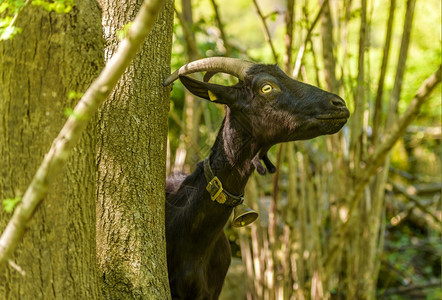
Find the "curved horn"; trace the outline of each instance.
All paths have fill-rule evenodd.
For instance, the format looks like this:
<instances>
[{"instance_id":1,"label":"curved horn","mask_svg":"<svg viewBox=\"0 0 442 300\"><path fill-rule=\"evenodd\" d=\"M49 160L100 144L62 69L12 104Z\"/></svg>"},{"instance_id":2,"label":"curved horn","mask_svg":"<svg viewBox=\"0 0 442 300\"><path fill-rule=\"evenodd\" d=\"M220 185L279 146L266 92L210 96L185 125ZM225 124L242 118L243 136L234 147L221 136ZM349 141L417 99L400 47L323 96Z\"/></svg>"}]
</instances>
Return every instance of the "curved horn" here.
<instances>
[{"instance_id":1,"label":"curved horn","mask_svg":"<svg viewBox=\"0 0 442 300\"><path fill-rule=\"evenodd\" d=\"M184 75L198 72L209 71L213 73L221 72L229 74L235 76L243 81L248 70L254 63L245 60L225 57L212 57L198 60L191 62L183 66L177 70L167 78L163 84L165 86L170 84L177 79L180 75Z\"/></svg>"}]
</instances>

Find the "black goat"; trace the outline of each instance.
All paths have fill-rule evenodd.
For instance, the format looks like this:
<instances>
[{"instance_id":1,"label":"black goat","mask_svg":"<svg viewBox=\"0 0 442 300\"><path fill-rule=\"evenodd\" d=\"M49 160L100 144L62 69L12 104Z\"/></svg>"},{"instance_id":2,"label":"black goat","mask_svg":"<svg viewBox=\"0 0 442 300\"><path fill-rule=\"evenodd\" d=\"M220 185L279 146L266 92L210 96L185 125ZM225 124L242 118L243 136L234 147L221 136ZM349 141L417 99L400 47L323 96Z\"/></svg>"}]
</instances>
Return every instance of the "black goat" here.
<instances>
[{"instance_id":1,"label":"black goat","mask_svg":"<svg viewBox=\"0 0 442 300\"><path fill-rule=\"evenodd\" d=\"M260 163L262 159L269 172L274 172L275 168L266 155L271 146L283 142L310 139L320 135L333 134L340 130L350 116L344 101L338 96L307 84L291 79L275 65L256 64L242 60L227 58L209 58L190 63L180 68L165 81L164 85L168 85L178 78L191 93L214 102L227 105L225 117L208 159L197 164L195 171L187 177L168 179L166 185L166 225L167 257L170 287L173 299L218 299L230 263L231 255L228 241L223 231L234 206L242 202L244 189L249 177L256 168L260 174L265 174L266 168ZM206 82L217 72L228 73L239 78L239 83L233 86L223 86ZM183 75L207 70L204 83Z\"/></svg>"}]
</instances>

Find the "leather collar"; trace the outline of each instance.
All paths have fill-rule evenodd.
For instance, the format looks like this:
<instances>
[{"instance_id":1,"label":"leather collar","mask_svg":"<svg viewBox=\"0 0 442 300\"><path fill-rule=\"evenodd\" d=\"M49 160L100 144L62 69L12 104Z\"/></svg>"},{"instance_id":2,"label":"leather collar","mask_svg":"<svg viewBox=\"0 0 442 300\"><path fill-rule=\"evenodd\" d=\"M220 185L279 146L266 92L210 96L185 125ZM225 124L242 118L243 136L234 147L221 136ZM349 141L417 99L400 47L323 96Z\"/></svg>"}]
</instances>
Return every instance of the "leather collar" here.
<instances>
[{"instance_id":1,"label":"leather collar","mask_svg":"<svg viewBox=\"0 0 442 300\"><path fill-rule=\"evenodd\" d=\"M209 158L204 159L204 174L208 183L206 189L209 193L213 201L217 201L218 203L227 205L233 207L234 207L244 202L244 195L242 194L238 196L234 195L230 193L224 189L221 182L217 176L215 176L210 166Z\"/></svg>"}]
</instances>

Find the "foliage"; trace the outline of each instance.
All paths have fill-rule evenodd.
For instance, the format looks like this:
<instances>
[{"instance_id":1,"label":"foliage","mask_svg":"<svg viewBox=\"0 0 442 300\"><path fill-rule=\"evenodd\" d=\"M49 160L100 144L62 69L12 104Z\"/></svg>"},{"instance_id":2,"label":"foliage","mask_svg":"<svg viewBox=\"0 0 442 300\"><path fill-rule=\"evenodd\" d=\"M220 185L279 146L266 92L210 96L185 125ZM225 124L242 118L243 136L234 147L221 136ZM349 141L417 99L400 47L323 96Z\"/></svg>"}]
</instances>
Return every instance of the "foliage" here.
<instances>
[{"instance_id":1,"label":"foliage","mask_svg":"<svg viewBox=\"0 0 442 300\"><path fill-rule=\"evenodd\" d=\"M13 37L13 36L22 32L22 28L16 27L15 24L21 10L29 4L41 7L50 12L54 11L57 13L63 14L69 13L72 9L74 5L74 0L54 0L50 1L40 0L3 0L0 4L0 41L9 39Z\"/></svg>"},{"instance_id":2,"label":"foliage","mask_svg":"<svg viewBox=\"0 0 442 300\"><path fill-rule=\"evenodd\" d=\"M31 4L36 6L40 6L49 12L54 11L61 14L64 13L69 13L72 9L74 5L74 0L54 0L50 1L40 0L32 0Z\"/></svg>"},{"instance_id":3,"label":"foliage","mask_svg":"<svg viewBox=\"0 0 442 300\"><path fill-rule=\"evenodd\" d=\"M16 205L20 202L22 198L20 197L16 197L14 198L9 198L5 199L2 201L4 210L9 213L12 213Z\"/></svg>"},{"instance_id":4,"label":"foliage","mask_svg":"<svg viewBox=\"0 0 442 300\"><path fill-rule=\"evenodd\" d=\"M252 225L250 231L227 230L234 255L251 254L255 261L245 269L252 270L261 263L261 274L251 274L266 284L263 276L288 277L282 270L290 269L295 276L296 298L310 297L315 285L325 291L328 287L332 297L348 297L356 278L380 279L373 284L377 291L362 291L386 298L407 299L407 295L419 290L419 297L437 298L438 289L432 284L440 278L440 227L433 224L440 219L440 187L430 191L418 190L414 194L406 196L397 189L412 189L417 186L437 184L440 180L441 169L440 96L440 84L431 95L412 124L390 154L391 161L388 182L382 183L381 175L375 175L354 208L354 216L338 257L331 276L314 264L314 255L328 255L330 239L337 231L348 206L345 199L357 181L357 174L352 174L353 152L349 144L356 127L350 124L342 132L339 138L320 137L308 142L299 142L282 149L275 146L270 152L270 160L280 162L279 178L252 178L250 183L259 186L259 194L248 196L257 199L255 208L260 210L262 223ZM330 1L334 43L332 47L339 92L354 113L358 88L363 91L364 102L361 125L357 130L361 132L362 159L367 158L375 146L382 144L383 139L373 140L375 102L382 63L390 1L368 0L366 13L367 27L363 66L364 79L360 82L358 60L361 54L359 40L363 1ZM270 41L266 40L261 21L250 1L227 0L219 3L217 12L213 9L215 1L192 0L193 19L187 24L191 29L199 57L225 55L284 66L286 54L286 36L285 19L288 1L259 0L258 4L270 32ZM396 113L398 117L407 110L417 90L428 76L437 69L441 61L440 30L441 14L438 0L416 1L407 60ZM185 161L182 156L191 155L193 146L188 141L193 139L186 117L191 109L197 109L198 135L195 139L199 159L203 158L212 143L223 113L222 107L201 102L195 107L191 105L180 82L173 88L169 136L170 155L169 172L191 170L196 160ZM388 105L395 86L407 1L396 1L392 30L391 48L383 84L381 114L381 133L387 133L386 120L392 114ZM327 87L321 19L307 41L300 74L302 80L323 88ZM317 1L296 2L292 14L294 22L292 65L320 8ZM190 45L183 21L180 17L174 26L175 38L173 46L172 69L176 69L188 61ZM270 245L268 215L275 214L278 221L273 249ZM364 258L373 255L373 270L364 267ZM186 0L176 3L178 13L183 12ZM373 222L379 222L379 233L370 231ZM276 201L276 212L269 211L269 201ZM371 209L375 203L381 203L380 214ZM406 221L393 224L398 216L404 216ZM303 270L295 272L284 260ZM270 42L274 45L276 60L272 54ZM220 77L221 82L228 83L228 79ZM266 265L273 259L273 268ZM254 247L247 246L251 238ZM222 27L217 24L218 17L222 22ZM283 248L288 242L290 250ZM275 187L280 191L275 197ZM292 253L293 257L286 257L287 253ZM417 218L419 226L413 223Z\"/></svg>"},{"instance_id":5,"label":"foliage","mask_svg":"<svg viewBox=\"0 0 442 300\"><path fill-rule=\"evenodd\" d=\"M131 26L132 26L132 22L128 22L130 23L125 24L122 29L118 30L117 32L117 36L120 41L124 39L127 35Z\"/></svg>"}]
</instances>

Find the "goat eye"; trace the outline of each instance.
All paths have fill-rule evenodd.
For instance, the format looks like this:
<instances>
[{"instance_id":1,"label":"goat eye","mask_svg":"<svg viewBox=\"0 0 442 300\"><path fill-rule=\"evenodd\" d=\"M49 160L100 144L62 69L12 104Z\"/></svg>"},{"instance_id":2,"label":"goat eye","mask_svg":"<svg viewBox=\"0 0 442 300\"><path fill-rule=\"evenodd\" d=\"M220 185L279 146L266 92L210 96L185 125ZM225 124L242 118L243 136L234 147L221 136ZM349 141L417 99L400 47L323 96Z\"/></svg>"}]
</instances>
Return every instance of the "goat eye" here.
<instances>
[{"instance_id":1,"label":"goat eye","mask_svg":"<svg viewBox=\"0 0 442 300\"><path fill-rule=\"evenodd\" d=\"M273 89L271 85L267 84L265 84L261 89L261 90L263 93L267 93L271 91Z\"/></svg>"}]
</instances>

